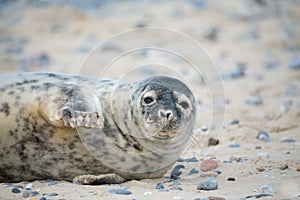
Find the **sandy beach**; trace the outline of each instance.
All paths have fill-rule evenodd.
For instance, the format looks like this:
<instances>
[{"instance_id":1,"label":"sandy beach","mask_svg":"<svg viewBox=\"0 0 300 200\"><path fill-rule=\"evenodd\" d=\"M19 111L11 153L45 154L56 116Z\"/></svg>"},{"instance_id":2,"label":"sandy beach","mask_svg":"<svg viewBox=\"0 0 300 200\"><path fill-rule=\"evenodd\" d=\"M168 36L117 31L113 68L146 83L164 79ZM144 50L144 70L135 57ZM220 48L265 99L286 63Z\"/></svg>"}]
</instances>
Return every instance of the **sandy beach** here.
<instances>
[{"instance_id":1,"label":"sandy beach","mask_svg":"<svg viewBox=\"0 0 300 200\"><path fill-rule=\"evenodd\" d=\"M130 200L151 199L193 200L216 199L240 200L245 199L300 199L300 25L300 0L273 1L269 0L213 1L190 0L186 1L84 1L43 1L0 1L0 75L39 71L91 75L128 80L137 79L153 75L177 75L186 79L198 100L198 122L194 132L193 141L172 168L162 177L158 179L134 180L116 185L87 186L74 184L63 180L37 180L32 182L8 183L0 183L0 199L60 200L79 199L126 199ZM157 39L159 45L173 47L188 53L192 60L203 59L198 68L205 75L203 81L193 68L174 55L167 52L147 51L137 51L119 58L105 72L106 58L120 54L128 47L144 44L140 37L152 37L133 32L128 39L102 45L101 54L90 54L91 51L104 41L121 32L143 27L156 27L172 30L186 35L198 42L204 48L199 51L192 51L189 45L185 46L175 37ZM197 189L197 185L204 181L216 181L219 187L211 190ZM177 180L170 180L171 172L176 165L184 165ZM113 188L131 192L127 194L117 194ZM212 161L216 166L206 166L207 160ZM211 98L216 98L218 103L212 104ZM216 90L220 86L220 91Z\"/></svg>"}]
</instances>

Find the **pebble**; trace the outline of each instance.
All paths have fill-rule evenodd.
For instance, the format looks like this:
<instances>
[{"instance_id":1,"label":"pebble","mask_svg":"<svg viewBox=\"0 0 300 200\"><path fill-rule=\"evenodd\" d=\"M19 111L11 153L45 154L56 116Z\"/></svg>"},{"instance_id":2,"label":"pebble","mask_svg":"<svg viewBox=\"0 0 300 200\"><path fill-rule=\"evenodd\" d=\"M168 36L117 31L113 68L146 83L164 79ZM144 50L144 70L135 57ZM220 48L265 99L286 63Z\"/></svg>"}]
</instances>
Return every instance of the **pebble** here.
<instances>
[{"instance_id":1,"label":"pebble","mask_svg":"<svg viewBox=\"0 0 300 200\"><path fill-rule=\"evenodd\" d=\"M207 171L209 172L205 172L200 175L200 177L217 177L219 174L217 172L211 171Z\"/></svg>"},{"instance_id":2,"label":"pebble","mask_svg":"<svg viewBox=\"0 0 300 200\"><path fill-rule=\"evenodd\" d=\"M185 166L183 165L176 165L172 171L171 174L171 178L174 179L178 179L179 177L182 173L181 169L185 169Z\"/></svg>"},{"instance_id":3,"label":"pebble","mask_svg":"<svg viewBox=\"0 0 300 200\"><path fill-rule=\"evenodd\" d=\"M198 173L199 171L194 168L192 169L187 173L186 174L185 176L187 176Z\"/></svg>"},{"instance_id":4,"label":"pebble","mask_svg":"<svg viewBox=\"0 0 300 200\"><path fill-rule=\"evenodd\" d=\"M265 193L272 193L276 194L276 191L273 186L268 185L264 185L266 186L262 186L260 189L260 192Z\"/></svg>"},{"instance_id":5,"label":"pebble","mask_svg":"<svg viewBox=\"0 0 300 200\"><path fill-rule=\"evenodd\" d=\"M248 157L237 157L231 156L230 159L230 161L232 161L244 163L248 161L249 160Z\"/></svg>"},{"instance_id":6,"label":"pebble","mask_svg":"<svg viewBox=\"0 0 300 200\"><path fill-rule=\"evenodd\" d=\"M268 153L264 152L261 152L257 153L257 156L261 157L270 158L270 155Z\"/></svg>"},{"instance_id":7,"label":"pebble","mask_svg":"<svg viewBox=\"0 0 300 200\"><path fill-rule=\"evenodd\" d=\"M262 98L258 96L254 96L254 97L249 98L245 100L245 103L249 105L255 106L259 106L263 104L263 102Z\"/></svg>"},{"instance_id":8,"label":"pebble","mask_svg":"<svg viewBox=\"0 0 300 200\"><path fill-rule=\"evenodd\" d=\"M48 200L44 197L42 197L38 200Z\"/></svg>"},{"instance_id":9,"label":"pebble","mask_svg":"<svg viewBox=\"0 0 300 200\"><path fill-rule=\"evenodd\" d=\"M267 62L264 67L265 69L269 70L277 68L279 64L277 61L269 61L271 62Z\"/></svg>"},{"instance_id":10,"label":"pebble","mask_svg":"<svg viewBox=\"0 0 300 200\"><path fill-rule=\"evenodd\" d=\"M198 162L198 159L196 157L188 158L184 159L186 158L179 157L181 158L178 158L177 162Z\"/></svg>"},{"instance_id":11,"label":"pebble","mask_svg":"<svg viewBox=\"0 0 300 200\"><path fill-rule=\"evenodd\" d=\"M58 193L44 193L43 196L48 196L53 197L54 196L58 196Z\"/></svg>"},{"instance_id":12,"label":"pebble","mask_svg":"<svg viewBox=\"0 0 300 200\"><path fill-rule=\"evenodd\" d=\"M245 65L246 64L240 63L237 68L233 70L228 72L229 73L224 74L223 77L225 80L228 79L236 79L244 76L245 74Z\"/></svg>"},{"instance_id":13,"label":"pebble","mask_svg":"<svg viewBox=\"0 0 300 200\"><path fill-rule=\"evenodd\" d=\"M196 198L193 200L210 200L207 198Z\"/></svg>"},{"instance_id":14,"label":"pebble","mask_svg":"<svg viewBox=\"0 0 300 200\"><path fill-rule=\"evenodd\" d=\"M279 169L282 170L288 169L288 164L284 164L280 166Z\"/></svg>"},{"instance_id":15,"label":"pebble","mask_svg":"<svg viewBox=\"0 0 300 200\"><path fill-rule=\"evenodd\" d=\"M21 192L18 188L14 188L10 191L12 191L12 193L21 193Z\"/></svg>"},{"instance_id":16,"label":"pebble","mask_svg":"<svg viewBox=\"0 0 300 200\"><path fill-rule=\"evenodd\" d=\"M219 144L219 140L218 139L210 138L209 138L208 142L208 146L214 146Z\"/></svg>"},{"instance_id":17,"label":"pebble","mask_svg":"<svg viewBox=\"0 0 300 200\"><path fill-rule=\"evenodd\" d=\"M288 101L283 102L280 106L279 110L282 112L286 112L290 110L292 106L293 102L290 100L286 100Z\"/></svg>"},{"instance_id":18,"label":"pebble","mask_svg":"<svg viewBox=\"0 0 300 200\"><path fill-rule=\"evenodd\" d=\"M230 177L226 180L229 181L235 181L237 180L233 177Z\"/></svg>"},{"instance_id":19,"label":"pebble","mask_svg":"<svg viewBox=\"0 0 300 200\"><path fill-rule=\"evenodd\" d=\"M195 157L193 157L191 158L184 159L186 160L184 161L189 163L190 162L198 162L198 159Z\"/></svg>"},{"instance_id":20,"label":"pebble","mask_svg":"<svg viewBox=\"0 0 300 200\"><path fill-rule=\"evenodd\" d=\"M164 189L164 183L162 182L160 182L156 184L155 189Z\"/></svg>"},{"instance_id":21,"label":"pebble","mask_svg":"<svg viewBox=\"0 0 300 200\"><path fill-rule=\"evenodd\" d=\"M258 136L257 134L256 139L266 142L271 142L271 140L267 132L261 130L258 132Z\"/></svg>"},{"instance_id":22,"label":"pebble","mask_svg":"<svg viewBox=\"0 0 300 200\"><path fill-rule=\"evenodd\" d=\"M239 120L233 120L228 124L233 125L239 124Z\"/></svg>"},{"instance_id":23,"label":"pebble","mask_svg":"<svg viewBox=\"0 0 300 200\"><path fill-rule=\"evenodd\" d=\"M105 192L112 194L127 195L133 194L132 193L129 189L124 187L125 188L113 189L108 190Z\"/></svg>"},{"instance_id":24,"label":"pebble","mask_svg":"<svg viewBox=\"0 0 300 200\"><path fill-rule=\"evenodd\" d=\"M210 200L225 200L225 198L220 197L216 197L210 196L207 198Z\"/></svg>"},{"instance_id":25,"label":"pebble","mask_svg":"<svg viewBox=\"0 0 300 200\"><path fill-rule=\"evenodd\" d=\"M202 161L200 168L201 170L205 172L214 170L215 169L218 167L218 162L214 160L206 160Z\"/></svg>"},{"instance_id":26,"label":"pebble","mask_svg":"<svg viewBox=\"0 0 300 200\"><path fill-rule=\"evenodd\" d=\"M22 196L24 197L22 198L27 198L31 196L31 191L30 190L26 190L24 191Z\"/></svg>"},{"instance_id":27,"label":"pebble","mask_svg":"<svg viewBox=\"0 0 300 200\"><path fill-rule=\"evenodd\" d=\"M153 192L149 191L148 192L144 192L144 194L145 196L149 196L153 195Z\"/></svg>"},{"instance_id":28,"label":"pebble","mask_svg":"<svg viewBox=\"0 0 300 200\"><path fill-rule=\"evenodd\" d=\"M202 181L198 183L197 188L199 190L216 190L218 187L218 182L215 180L209 180L207 181Z\"/></svg>"},{"instance_id":29,"label":"pebble","mask_svg":"<svg viewBox=\"0 0 300 200\"><path fill-rule=\"evenodd\" d=\"M181 191L184 190L180 187L178 186L174 186L169 188L171 190L177 190Z\"/></svg>"},{"instance_id":30,"label":"pebble","mask_svg":"<svg viewBox=\"0 0 300 200\"><path fill-rule=\"evenodd\" d=\"M234 148L239 148L240 146L241 145L234 141L230 143L229 147Z\"/></svg>"},{"instance_id":31,"label":"pebble","mask_svg":"<svg viewBox=\"0 0 300 200\"><path fill-rule=\"evenodd\" d=\"M289 68L294 70L298 69L299 71L300 67L300 58L298 57L294 57L289 60L289 65L288 63Z\"/></svg>"},{"instance_id":32,"label":"pebble","mask_svg":"<svg viewBox=\"0 0 300 200\"><path fill-rule=\"evenodd\" d=\"M281 137L280 142L289 143L295 142L296 141L292 138L287 136L282 138Z\"/></svg>"},{"instance_id":33,"label":"pebble","mask_svg":"<svg viewBox=\"0 0 300 200\"><path fill-rule=\"evenodd\" d=\"M253 198L253 197L258 199L259 198L263 197L274 196L270 194L258 194L256 195L250 195L245 197L245 199L252 198Z\"/></svg>"},{"instance_id":34,"label":"pebble","mask_svg":"<svg viewBox=\"0 0 300 200\"><path fill-rule=\"evenodd\" d=\"M297 171L300 171L300 165L297 165Z\"/></svg>"},{"instance_id":35,"label":"pebble","mask_svg":"<svg viewBox=\"0 0 300 200\"><path fill-rule=\"evenodd\" d=\"M213 25L209 25L211 26L206 27L203 33L203 37L206 39L213 41L216 41L218 39L218 35L219 31L218 27Z\"/></svg>"}]
</instances>

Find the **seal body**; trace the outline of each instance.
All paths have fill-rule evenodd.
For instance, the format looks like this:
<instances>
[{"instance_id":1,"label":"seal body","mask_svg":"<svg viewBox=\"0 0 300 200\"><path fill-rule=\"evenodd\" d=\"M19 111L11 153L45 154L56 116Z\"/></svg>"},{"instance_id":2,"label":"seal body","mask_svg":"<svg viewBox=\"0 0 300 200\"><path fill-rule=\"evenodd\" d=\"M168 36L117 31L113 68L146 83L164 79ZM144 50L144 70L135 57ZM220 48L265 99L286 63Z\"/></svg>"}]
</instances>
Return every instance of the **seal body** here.
<instances>
[{"instance_id":1,"label":"seal body","mask_svg":"<svg viewBox=\"0 0 300 200\"><path fill-rule=\"evenodd\" d=\"M114 80L55 73L25 73L21 74L0 77L0 122L1 126L0 135L0 182L6 181L13 182L25 180L45 179L72 180L77 176L76 182L88 184L116 183L132 179L155 178L162 176L172 165L183 150L189 139L195 122L195 105L193 96L186 86L178 80L166 77L154 77L140 82L124 83Z\"/></svg>"}]
</instances>

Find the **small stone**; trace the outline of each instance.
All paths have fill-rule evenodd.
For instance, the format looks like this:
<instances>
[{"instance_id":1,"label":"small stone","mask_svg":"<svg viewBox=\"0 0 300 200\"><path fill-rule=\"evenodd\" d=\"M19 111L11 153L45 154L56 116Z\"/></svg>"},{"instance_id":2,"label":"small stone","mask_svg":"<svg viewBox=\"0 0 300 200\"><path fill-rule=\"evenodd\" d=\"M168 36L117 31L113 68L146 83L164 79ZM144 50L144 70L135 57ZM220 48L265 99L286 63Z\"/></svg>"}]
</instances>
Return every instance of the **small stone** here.
<instances>
[{"instance_id":1,"label":"small stone","mask_svg":"<svg viewBox=\"0 0 300 200\"><path fill-rule=\"evenodd\" d=\"M223 163L226 163L229 164L233 162L230 160L224 160Z\"/></svg>"},{"instance_id":2,"label":"small stone","mask_svg":"<svg viewBox=\"0 0 300 200\"><path fill-rule=\"evenodd\" d=\"M208 129L209 128L205 125L202 125L201 127L201 131L206 132Z\"/></svg>"},{"instance_id":3,"label":"small stone","mask_svg":"<svg viewBox=\"0 0 300 200\"><path fill-rule=\"evenodd\" d=\"M172 171L171 174L171 178L174 179L178 179L179 177L182 173L181 169L185 169L185 166L183 165L176 165Z\"/></svg>"},{"instance_id":4,"label":"small stone","mask_svg":"<svg viewBox=\"0 0 300 200\"><path fill-rule=\"evenodd\" d=\"M187 176L198 173L199 171L194 168L190 170L185 176Z\"/></svg>"},{"instance_id":5,"label":"small stone","mask_svg":"<svg viewBox=\"0 0 300 200\"><path fill-rule=\"evenodd\" d=\"M300 58L296 57L292 58L289 60L289 65L288 65L290 69L297 70L295 69L300 69Z\"/></svg>"},{"instance_id":6,"label":"small stone","mask_svg":"<svg viewBox=\"0 0 300 200\"><path fill-rule=\"evenodd\" d=\"M249 105L255 106L259 106L263 104L263 100L260 98L262 97L256 96L249 98L245 100L245 103Z\"/></svg>"},{"instance_id":7,"label":"small stone","mask_svg":"<svg viewBox=\"0 0 300 200\"><path fill-rule=\"evenodd\" d=\"M289 137L284 137L280 139L280 142L289 143L296 142L293 138Z\"/></svg>"},{"instance_id":8,"label":"small stone","mask_svg":"<svg viewBox=\"0 0 300 200\"><path fill-rule=\"evenodd\" d=\"M261 149L263 148L260 146L256 146L255 149L258 149L256 150Z\"/></svg>"},{"instance_id":9,"label":"small stone","mask_svg":"<svg viewBox=\"0 0 300 200\"><path fill-rule=\"evenodd\" d=\"M219 174L217 172L211 171L207 171L209 172L205 172L200 175L200 177L217 177Z\"/></svg>"},{"instance_id":10,"label":"small stone","mask_svg":"<svg viewBox=\"0 0 300 200\"><path fill-rule=\"evenodd\" d=\"M256 195L250 195L245 197L245 199L252 198L253 198L253 197L258 199L259 198L271 196L274 196L270 194L258 194Z\"/></svg>"},{"instance_id":11,"label":"small stone","mask_svg":"<svg viewBox=\"0 0 300 200\"><path fill-rule=\"evenodd\" d=\"M186 160L184 161L189 163L190 162L198 162L198 159L195 157L193 157L191 158L184 159Z\"/></svg>"},{"instance_id":12,"label":"small stone","mask_svg":"<svg viewBox=\"0 0 300 200\"><path fill-rule=\"evenodd\" d=\"M144 195L147 196L152 196L153 194L153 192L149 191L148 192L144 192Z\"/></svg>"},{"instance_id":13,"label":"small stone","mask_svg":"<svg viewBox=\"0 0 300 200\"><path fill-rule=\"evenodd\" d=\"M28 183L25 188L27 189L31 189L33 186L33 184L32 183Z\"/></svg>"},{"instance_id":14,"label":"small stone","mask_svg":"<svg viewBox=\"0 0 300 200\"><path fill-rule=\"evenodd\" d=\"M231 156L230 159L230 161L240 162L244 163L248 161L249 160L248 157L237 157Z\"/></svg>"},{"instance_id":15,"label":"small stone","mask_svg":"<svg viewBox=\"0 0 300 200\"><path fill-rule=\"evenodd\" d=\"M267 62L264 67L265 69L269 70L274 69L278 67L278 62L276 61L269 61L271 62Z\"/></svg>"},{"instance_id":16,"label":"small stone","mask_svg":"<svg viewBox=\"0 0 300 200\"><path fill-rule=\"evenodd\" d=\"M236 181L236 179L232 177L230 177L226 180L229 181Z\"/></svg>"},{"instance_id":17,"label":"small stone","mask_svg":"<svg viewBox=\"0 0 300 200\"><path fill-rule=\"evenodd\" d=\"M276 190L272 187L274 186L267 185L265 186L263 186L260 188L260 192L265 193L272 193L276 194Z\"/></svg>"},{"instance_id":18,"label":"small stone","mask_svg":"<svg viewBox=\"0 0 300 200\"><path fill-rule=\"evenodd\" d=\"M290 100L283 102L281 105L279 110L282 112L286 112L290 110L292 106L293 102Z\"/></svg>"},{"instance_id":19,"label":"small stone","mask_svg":"<svg viewBox=\"0 0 300 200\"><path fill-rule=\"evenodd\" d=\"M209 196L208 199L211 200L226 200L226 199L221 197L217 197Z\"/></svg>"},{"instance_id":20,"label":"small stone","mask_svg":"<svg viewBox=\"0 0 300 200\"><path fill-rule=\"evenodd\" d=\"M239 120L233 120L228 124L233 125L239 124Z\"/></svg>"},{"instance_id":21,"label":"small stone","mask_svg":"<svg viewBox=\"0 0 300 200\"><path fill-rule=\"evenodd\" d=\"M257 156L261 157L270 158L270 155L268 153L264 152L261 152L257 153Z\"/></svg>"},{"instance_id":22,"label":"small stone","mask_svg":"<svg viewBox=\"0 0 300 200\"><path fill-rule=\"evenodd\" d=\"M164 189L164 183L162 182L160 182L156 184L155 189Z\"/></svg>"},{"instance_id":23,"label":"small stone","mask_svg":"<svg viewBox=\"0 0 300 200\"><path fill-rule=\"evenodd\" d=\"M209 138L208 142L208 146L214 146L219 144L219 140L218 139L210 138Z\"/></svg>"},{"instance_id":24,"label":"small stone","mask_svg":"<svg viewBox=\"0 0 300 200\"><path fill-rule=\"evenodd\" d=\"M30 190L26 190L24 191L22 196L24 197L22 198L27 198L31 196L31 191Z\"/></svg>"},{"instance_id":25,"label":"small stone","mask_svg":"<svg viewBox=\"0 0 300 200\"><path fill-rule=\"evenodd\" d=\"M280 166L279 169L282 170L288 169L288 164L284 164Z\"/></svg>"},{"instance_id":26,"label":"small stone","mask_svg":"<svg viewBox=\"0 0 300 200\"><path fill-rule=\"evenodd\" d=\"M218 162L214 160L204 160L201 164L200 169L205 172L214 170L215 169L218 167Z\"/></svg>"},{"instance_id":27,"label":"small stone","mask_svg":"<svg viewBox=\"0 0 300 200\"><path fill-rule=\"evenodd\" d=\"M258 132L258 136L257 134L256 139L266 142L271 142L271 140L267 132L261 130Z\"/></svg>"},{"instance_id":28,"label":"small stone","mask_svg":"<svg viewBox=\"0 0 300 200\"><path fill-rule=\"evenodd\" d=\"M219 30L217 26L211 26L213 25L206 27L206 29L204 31L203 36L204 38L212 41L216 41L218 38L218 34Z\"/></svg>"},{"instance_id":29,"label":"small stone","mask_svg":"<svg viewBox=\"0 0 300 200\"><path fill-rule=\"evenodd\" d=\"M38 200L48 200L44 197L42 197Z\"/></svg>"},{"instance_id":30,"label":"small stone","mask_svg":"<svg viewBox=\"0 0 300 200\"><path fill-rule=\"evenodd\" d=\"M106 191L107 193L114 194L125 195L129 195L133 193L127 189L129 188L120 188L118 189L111 189Z\"/></svg>"},{"instance_id":31,"label":"small stone","mask_svg":"<svg viewBox=\"0 0 300 200\"><path fill-rule=\"evenodd\" d=\"M196 198L193 200L210 200L207 198Z\"/></svg>"},{"instance_id":32,"label":"small stone","mask_svg":"<svg viewBox=\"0 0 300 200\"><path fill-rule=\"evenodd\" d=\"M238 68L228 72L229 73L224 74L223 77L225 79L236 79L244 76L245 74L245 69L246 65L241 63L238 66Z\"/></svg>"},{"instance_id":33,"label":"small stone","mask_svg":"<svg viewBox=\"0 0 300 200\"><path fill-rule=\"evenodd\" d=\"M12 193L21 193L21 192L18 188L14 188L10 191L12 191Z\"/></svg>"},{"instance_id":34,"label":"small stone","mask_svg":"<svg viewBox=\"0 0 300 200\"><path fill-rule=\"evenodd\" d=\"M241 145L234 141L232 142L231 142L229 146L232 148L239 148L240 146Z\"/></svg>"},{"instance_id":35,"label":"small stone","mask_svg":"<svg viewBox=\"0 0 300 200\"><path fill-rule=\"evenodd\" d=\"M222 174L222 171L216 170L212 171L218 174L218 175Z\"/></svg>"},{"instance_id":36,"label":"small stone","mask_svg":"<svg viewBox=\"0 0 300 200\"><path fill-rule=\"evenodd\" d=\"M184 162L186 160L184 158L180 157L177 159L177 162Z\"/></svg>"},{"instance_id":37,"label":"small stone","mask_svg":"<svg viewBox=\"0 0 300 200\"><path fill-rule=\"evenodd\" d=\"M209 180L207 181L203 181L198 183L197 188L199 190L216 190L218 187L218 182L215 180Z\"/></svg>"},{"instance_id":38,"label":"small stone","mask_svg":"<svg viewBox=\"0 0 300 200\"><path fill-rule=\"evenodd\" d=\"M300 165L297 165L297 171L300 171Z\"/></svg>"},{"instance_id":39,"label":"small stone","mask_svg":"<svg viewBox=\"0 0 300 200\"><path fill-rule=\"evenodd\" d=\"M44 193L43 196L48 196L53 197L54 196L58 196L58 193Z\"/></svg>"}]
</instances>

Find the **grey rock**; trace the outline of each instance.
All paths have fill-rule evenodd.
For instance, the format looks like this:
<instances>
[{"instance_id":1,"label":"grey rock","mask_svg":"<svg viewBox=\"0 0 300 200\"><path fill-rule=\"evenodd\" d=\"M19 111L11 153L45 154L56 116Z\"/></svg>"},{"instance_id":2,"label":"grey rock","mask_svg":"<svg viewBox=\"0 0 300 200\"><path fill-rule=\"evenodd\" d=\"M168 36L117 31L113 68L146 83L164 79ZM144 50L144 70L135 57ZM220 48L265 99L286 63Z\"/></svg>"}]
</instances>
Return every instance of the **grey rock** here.
<instances>
[{"instance_id":1,"label":"grey rock","mask_svg":"<svg viewBox=\"0 0 300 200\"><path fill-rule=\"evenodd\" d=\"M42 197L38 200L48 200L44 197Z\"/></svg>"},{"instance_id":2,"label":"grey rock","mask_svg":"<svg viewBox=\"0 0 300 200\"><path fill-rule=\"evenodd\" d=\"M265 193L272 193L276 194L276 191L273 186L268 185L264 185L266 186L262 186L260 189L260 192Z\"/></svg>"},{"instance_id":3,"label":"grey rock","mask_svg":"<svg viewBox=\"0 0 300 200\"><path fill-rule=\"evenodd\" d=\"M261 130L258 132L258 136L257 134L256 139L266 142L271 142L272 141L269 136L267 132Z\"/></svg>"},{"instance_id":4,"label":"grey rock","mask_svg":"<svg viewBox=\"0 0 300 200\"><path fill-rule=\"evenodd\" d=\"M259 199L259 198L272 196L274 195L268 194L258 194L256 195L250 195L245 197L245 199L251 198L255 198Z\"/></svg>"},{"instance_id":5,"label":"grey rock","mask_svg":"<svg viewBox=\"0 0 300 200\"><path fill-rule=\"evenodd\" d=\"M171 174L171 178L174 179L178 179L179 177L182 173L181 169L185 169L185 166L183 165L176 165L172 171Z\"/></svg>"},{"instance_id":6,"label":"grey rock","mask_svg":"<svg viewBox=\"0 0 300 200\"><path fill-rule=\"evenodd\" d=\"M228 124L233 125L239 124L239 120L233 120Z\"/></svg>"},{"instance_id":7,"label":"grey rock","mask_svg":"<svg viewBox=\"0 0 300 200\"><path fill-rule=\"evenodd\" d=\"M289 65L288 63L289 68L295 70L299 70L300 68L300 58L298 57L294 57L289 60Z\"/></svg>"},{"instance_id":8,"label":"grey rock","mask_svg":"<svg viewBox=\"0 0 300 200\"><path fill-rule=\"evenodd\" d=\"M262 105L263 103L263 101L261 97L257 96L253 96L253 97L246 99L245 102L247 105L258 106Z\"/></svg>"},{"instance_id":9,"label":"grey rock","mask_svg":"<svg viewBox=\"0 0 300 200\"><path fill-rule=\"evenodd\" d=\"M199 190L216 190L218 187L218 182L215 180L208 180L206 181L202 181L198 183L197 188Z\"/></svg>"},{"instance_id":10,"label":"grey rock","mask_svg":"<svg viewBox=\"0 0 300 200\"><path fill-rule=\"evenodd\" d=\"M289 143L296 142L296 140L290 137L287 136L282 138L281 137L280 142Z\"/></svg>"},{"instance_id":11,"label":"grey rock","mask_svg":"<svg viewBox=\"0 0 300 200\"><path fill-rule=\"evenodd\" d=\"M288 164L284 164L280 166L279 169L283 170L288 169Z\"/></svg>"},{"instance_id":12,"label":"grey rock","mask_svg":"<svg viewBox=\"0 0 300 200\"><path fill-rule=\"evenodd\" d=\"M241 145L234 141L232 142L231 142L229 146L232 148L239 148L240 146Z\"/></svg>"},{"instance_id":13,"label":"grey rock","mask_svg":"<svg viewBox=\"0 0 300 200\"><path fill-rule=\"evenodd\" d=\"M124 187L125 188L113 189L108 190L105 192L112 194L127 195L133 194L132 193L129 189Z\"/></svg>"},{"instance_id":14,"label":"grey rock","mask_svg":"<svg viewBox=\"0 0 300 200\"><path fill-rule=\"evenodd\" d=\"M257 156L261 157L270 158L270 155L268 153L264 152L261 152L257 153Z\"/></svg>"},{"instance_id":15,"label":"grey rock","mask_svg":"<svg viewBox=\"0 0 300 200\"><path fill-rule=\"evenodd\" d=\"M198 173L199 171L194 168L190 170L185 176L187 176Z\"/></svg>"},{"instance_id":16,"label":"grey rock","mask_svg":"<svg viewBox=\"0 0 300 200\"><path fill-rule=\"evenodd\" d=\"M164 189L164 183L162 182L160 182L156 184L155 189Z\"/></svg>"},{"instance_id":17,"label":"grey rock","mask_svg":"<svg viewBox=\"0 0 300 200\"><path fill-rule=\"evenodd\" d=\"M238 68L228 72L229 73L225 73L223 76L223 79L227 80L228 79L235 79L240 78L244 76L245 76L245 67L241 66L238 67Z\"/></svg>"},{"instance_id":18,"label":"grey rock","mask_svg":"<svg viewBox=\"0 0 300 200\"><path fill-rule=\"evenodd\" d=\"M21 192L18 188L14 188L10 191L13 193L21 193Z\"/></svg>"},{"instance_id":19,"label":"grey rock","mask_svg":"<svg viewBox=\"0 0 300 200\"><path fill-rule=\"evenodd\" d=\"M50 196L48 197L58 196L58 193L44 193L43 196Z\"/></svg>"}]
</instances>

